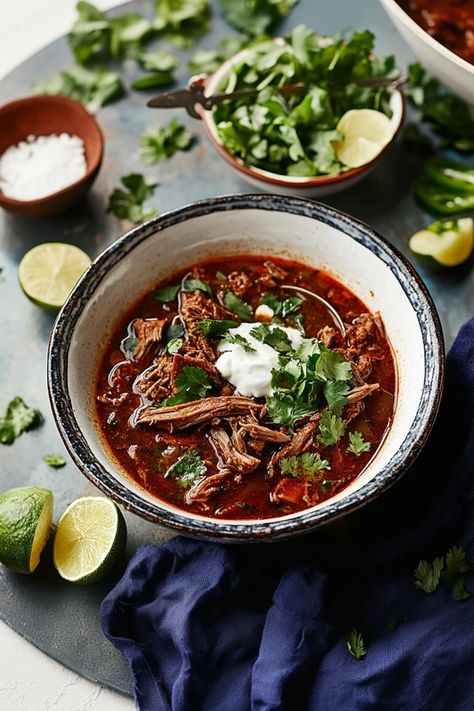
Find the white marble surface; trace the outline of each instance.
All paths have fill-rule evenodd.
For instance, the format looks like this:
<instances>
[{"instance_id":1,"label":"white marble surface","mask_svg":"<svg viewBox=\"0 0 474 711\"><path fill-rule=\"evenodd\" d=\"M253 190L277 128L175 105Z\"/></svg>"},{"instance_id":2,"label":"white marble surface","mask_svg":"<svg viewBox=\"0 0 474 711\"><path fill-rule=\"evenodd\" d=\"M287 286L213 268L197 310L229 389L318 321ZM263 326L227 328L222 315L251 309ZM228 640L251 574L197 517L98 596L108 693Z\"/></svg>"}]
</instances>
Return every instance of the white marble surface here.
<instances>
[{"instance_id":1,"label":"white marble surface","mask_svg":"<svg viewBox=\"0 0 474 711\"><path fill-rule=\"evenodd\" d=\"M7 626L0 622L0 710L5 711L132 711L134 705L132 701L88 681L52 660L27 642ZM76 0L18 0L11 2L0 0L0 79L29 56L68 30L74 20ZM95 0L95 4L103 9L119 4L119 0Z\"/></svg>"}]
</instances>

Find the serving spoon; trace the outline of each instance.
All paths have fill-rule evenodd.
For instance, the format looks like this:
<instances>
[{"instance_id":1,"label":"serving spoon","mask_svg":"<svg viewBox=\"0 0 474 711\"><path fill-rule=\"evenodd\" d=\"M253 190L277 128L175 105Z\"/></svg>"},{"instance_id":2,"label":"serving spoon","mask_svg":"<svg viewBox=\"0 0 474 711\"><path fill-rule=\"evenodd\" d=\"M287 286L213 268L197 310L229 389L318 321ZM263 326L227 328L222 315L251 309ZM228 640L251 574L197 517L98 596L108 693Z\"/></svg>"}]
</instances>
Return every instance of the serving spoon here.
<instances>
[{"instance_id":1,"label":"serving spoon","mask_svg":"<svg viewBox=\"0 0 474 711\"><path fill-rule=\"evenodd\" d=\"M334 307L330 303L320 296L305 288L291 285L281 285L282 290L292 291L307 297L313 298L315 300L326 308L330 314L335 324L340 331L344 338L346 334L346 329L341 317Z\"/></svg>"}]
</instances>

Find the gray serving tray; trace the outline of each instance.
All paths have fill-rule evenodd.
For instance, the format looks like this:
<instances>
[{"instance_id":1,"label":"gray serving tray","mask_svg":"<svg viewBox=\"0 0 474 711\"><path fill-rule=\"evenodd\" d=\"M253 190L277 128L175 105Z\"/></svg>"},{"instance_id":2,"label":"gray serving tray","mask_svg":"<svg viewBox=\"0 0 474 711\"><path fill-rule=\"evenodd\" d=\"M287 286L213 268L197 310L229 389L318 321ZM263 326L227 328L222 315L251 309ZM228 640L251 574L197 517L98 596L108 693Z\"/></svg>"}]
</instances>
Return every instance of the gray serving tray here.
<instances>
[{"instance_id":1,"label":"gray serving tray","mask_svg":"<svg viewBox=\"0 0 474 711\"><path fill-rule=\"evenodd\" d=\"M21 395L28 404L39 409L45 418L41 429L25 434L10 447L0 446L0 491L13 486L38 485L52 489L55 497L55 520L74 497L95 493L93 488L72 464L56 431L48 401L46 385L46 358L47 344L54 317L31 304L21 292L17 279L17 265L26 251L42 241L62 241L76 243L93 257L128 227L104 212L108 196L119 181L119 176L136 171L157 179L158 187L151 203L161 212L201 198L249 190L211 150L198 122L188 118L184 111L153 112L145 107L147 93L130 92L125 99L101 109L98 118L106 137L105 161L91 194L72 211L48 220L30 221L1 212L0 223L0 301L0 405L5 405L14 395ZM130 678L125 662L103 636L98 623L99 604L113 583L82 588L63 582L52 567L49 547L36 574L29 577L12 574L0 566L0 618L47 654L86 677L125 694L130 694ZM423 160L400 143L370 176L346 193L329 198L327 202L366 221L406 254L409 235L431 220L412 202L411 187L421 169ZM301 0L282 27L283 31L303 22L326 34L346 29L370 29L376 33L378 53L396 53L402 67L414 59L375 0ZM440 311L447 345L451 343L460 325L474 314L474 277L471 269L462 273L422 274ZM20 66L0 83L2 102L30 94L32 84L68 66L73 61L65 38L60 38ZM175 115L199 137L193 149L151 168L140 163L139 135L148 127L168 122ZM129 532L128 555L141 543L161 542L173 534L126 513ZM214 2L212 30L196 47L215 48L220 38L231 33ZM65 468L54 471L41 461L44 453L62 453L69 462ZM119 8L119 13L136 10L148 14L152 3L134 2ZM123 63L125 82L129 85L137 73L134 62ZM181 84L187 80L187 58L195 50L184 52L178 77Z\"/></svg>"}]
</instances>

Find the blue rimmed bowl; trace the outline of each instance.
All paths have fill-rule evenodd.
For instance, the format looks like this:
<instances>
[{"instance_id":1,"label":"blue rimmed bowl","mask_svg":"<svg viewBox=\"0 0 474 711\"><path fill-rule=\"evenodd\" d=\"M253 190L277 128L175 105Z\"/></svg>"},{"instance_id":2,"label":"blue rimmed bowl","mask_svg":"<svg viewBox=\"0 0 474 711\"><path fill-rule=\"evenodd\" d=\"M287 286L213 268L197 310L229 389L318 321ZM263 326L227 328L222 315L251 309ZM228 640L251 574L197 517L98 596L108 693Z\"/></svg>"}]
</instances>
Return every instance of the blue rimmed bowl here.
<instances>
[{"instance_id":1,"label":"blue rimmed bowl","mask_svg":"<svg viewBox=\"0 0 474 711\"><path fill-rule=\"evenodd\" d=\"M432 427L440 401L444 377L444 347L438 315L424 284L404 257L366 225L330 207L303 199L262 194L226 196L204 200L161 215L125 234L100 254L78 283L59 315L51 336L48 359L48 386L54 416L62 438L78 467L92 483L125 508L143 517L190 535L228 541L276 540L303 534L365 505L393 484L416 459ZM125 311L162 278L208 256L250 254L287 257L327 271L353 291L373 311L380 310L397 365L397 397L393 423L381 447L358 478L334 497L302 512L264 520L221 520L184 511L154 497L129 478L101 438L95 415L95 392L100 359L116 325Z\"/></svg>"}]
</instances>

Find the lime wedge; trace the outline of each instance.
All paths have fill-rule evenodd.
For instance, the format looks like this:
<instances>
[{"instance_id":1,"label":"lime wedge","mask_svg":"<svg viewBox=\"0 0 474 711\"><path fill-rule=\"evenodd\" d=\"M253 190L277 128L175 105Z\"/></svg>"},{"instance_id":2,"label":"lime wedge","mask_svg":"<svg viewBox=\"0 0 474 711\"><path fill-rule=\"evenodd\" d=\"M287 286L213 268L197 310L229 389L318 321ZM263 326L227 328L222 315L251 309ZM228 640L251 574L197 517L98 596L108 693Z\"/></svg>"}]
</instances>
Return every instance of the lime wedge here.
<instances>
[{"instance_id":1,"label":"lime wedge","mask_svg":"<svg viewBox=\"0 0 474 711\"><path fill-rule=\"evenodd\" d=\"M47 542L51 528L53 505L53 497L51 492L45 489L32 487L23 487L8 490L0 494L0 562L12 570L22 573L32 573L38 565L41 553Z\"/></svg>"},{"instance_id":2,"label":"lime wedge","mask_svg":"<svg viewBox=\"0 0 474 711\"><path fill-rule=\"evenodd\" d=\"M21 261L19 267L19 279L20 285L27 297L34 303L44 308L57 310L61 308L77 281L91 264L91 260L84 252L74 245L63 243L43 243L28 251Z\"/></svg>"},{"instance_id":3,"label":"lime wedge","mask_svg":"<svg viewBox=\"0 0 474 711\"><path fill-rule=\"evenodd\" d=\"M351 168L356 168L373 160L393 138L393 128L389 118L381 112L371 109L353 109L345 113L341 118L337 126L337 131L343 135L342 140L332 142L337 157L342 163Z\"/></svg>"},{"instance_id":4,"label":"lime wedge","mask_svg":"<svg viewBox=\"0 0 474 711\"><path fill-rule=\"evenodd\" d=\"M474 248L474 222L472 218L461 218L457 220L434 224L438 229L424 229L414 234L409 241L409 249L418 259L429 266L440 267L455 267L466 261L472 253Z\"/></svg>"},{"instance_id":5,"label":"lime wedge","mask_svg":"<svg viewBox=\"0 0 474 711\"><path fill-rule=\"evenodd\" d=\"M61 576L68 581L79 584L85 584L98 582L105 577L119 564L125 549L127 533L125 521L121 512L114 503L104 497L84 497L74 501L66 510L59 521L54 542L54 564Z\"/></svg>"}]
</instances>

